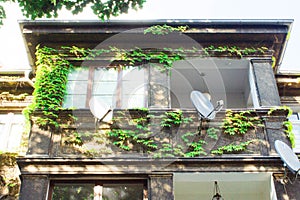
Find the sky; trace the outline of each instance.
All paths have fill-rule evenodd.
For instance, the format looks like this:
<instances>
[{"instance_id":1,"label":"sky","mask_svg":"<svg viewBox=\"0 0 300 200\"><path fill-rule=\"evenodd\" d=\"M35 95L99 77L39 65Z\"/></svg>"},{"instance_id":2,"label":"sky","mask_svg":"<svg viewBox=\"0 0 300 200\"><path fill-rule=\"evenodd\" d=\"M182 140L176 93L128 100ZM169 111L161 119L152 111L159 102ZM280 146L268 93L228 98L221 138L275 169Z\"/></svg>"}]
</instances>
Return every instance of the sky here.
<instances>
[{"instance_id":1,"label":"sky","mask_svg":"<svg viewBox=\"0 0 300 200\"><path fill-rule=\"evenodd\" d=\"M139 11L132 10L127 13L111 19L129 19L133 20L150 19L294 19L292 27L291 35L285 52L283 61L280 67L280 71L300 72L300 63L297 59L300 51L300 2L297 0L253 0L249 1L237 0L183 0L147 0L142 9L137 10ZM6 12L8 18L4 21L4 25L0 29L0 66L7 68L12 68L19 69L30 68L19 26L18 20L27 19L22 16L20 9L15 3L8 2L4 4ZM67 12L62 11L57 19L58 20L98 19L88 8L83 13L75 16Z\"/></svg>"}]
</instances>

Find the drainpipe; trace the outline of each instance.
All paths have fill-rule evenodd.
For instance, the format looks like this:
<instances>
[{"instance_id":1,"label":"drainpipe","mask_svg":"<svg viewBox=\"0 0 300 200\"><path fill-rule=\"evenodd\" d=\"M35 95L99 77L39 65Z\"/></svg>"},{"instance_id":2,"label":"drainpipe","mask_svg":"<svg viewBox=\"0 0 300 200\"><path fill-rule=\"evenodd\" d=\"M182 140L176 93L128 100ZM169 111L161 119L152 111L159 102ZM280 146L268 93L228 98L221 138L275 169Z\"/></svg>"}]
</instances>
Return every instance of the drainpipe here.
<instances>
[{"instance_id":1,"label":"drainpipe","mask_svg":"<svg viewBox=\"0 0 300 200\"><path fill-rule=\"evenodd\" d=\"M24 73L27 84L28 82L34 89L34 83L33 82L29 77L29 75L32 70L25 70Z\"/></svg>"}]
</instances>

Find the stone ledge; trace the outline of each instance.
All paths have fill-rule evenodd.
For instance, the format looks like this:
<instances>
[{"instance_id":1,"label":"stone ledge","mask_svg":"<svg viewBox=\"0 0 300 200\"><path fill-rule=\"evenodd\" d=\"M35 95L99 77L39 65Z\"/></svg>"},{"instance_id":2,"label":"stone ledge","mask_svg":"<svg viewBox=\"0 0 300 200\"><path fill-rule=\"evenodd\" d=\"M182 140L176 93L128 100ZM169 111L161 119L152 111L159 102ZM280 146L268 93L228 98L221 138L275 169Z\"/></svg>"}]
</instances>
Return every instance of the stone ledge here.
<instances>
[{"instance_id":1,"label":"stone ledge","mask_svg":"<svg viewBox=\"0 0 300 200\"><path fill-rule=\"evenodd\" d=\"M92 174L128 174L132 173L137 174L142 174L146 173L148 174L160 172L164 173L187 172L230 172L274 172L278 173L283 172L283 166L282 162L278 156L269 157L259 156L255 157L249 156L219 156L221 157L197 158L166 158L162 159L144 158L100 158L102 159L93 158L89 159L85 158L46 158L48 157L38 158L32 157L18 158L17 162L20 168L22 175L29 174L59 174L63 175L78 174L83 174L87 175Z\"/></svg>"}]
</instances>

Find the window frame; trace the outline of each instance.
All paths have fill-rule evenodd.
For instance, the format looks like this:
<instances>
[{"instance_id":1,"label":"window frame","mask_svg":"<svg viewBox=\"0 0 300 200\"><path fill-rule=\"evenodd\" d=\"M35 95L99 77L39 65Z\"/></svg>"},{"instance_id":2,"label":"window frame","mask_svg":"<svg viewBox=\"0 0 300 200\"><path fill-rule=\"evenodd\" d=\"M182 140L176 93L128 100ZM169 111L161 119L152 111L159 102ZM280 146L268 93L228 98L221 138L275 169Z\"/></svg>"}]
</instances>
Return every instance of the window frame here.
<instances>
[{"instance_id":1,"label":"window frame","mask_svg":"<svg viewBox=\"0 0 300 200\"><path fill-rule=\"evenodd\" d=\"M53 193L55 185L56 184L60 185L61 184L71 184L69 185L75 184L73 185L80 184L92 184L95 186L93 187L100 186L102 187L102 193L103 191L103 186L106 185L120 185L124 184L129 185L136 185L138 184L143 185L143 199L140 200L147 200L149 199L148 194L148 182L146 178L132 179L125 179L119 178L121 179L91 179L93 180L87 179L82 179L78 180L70 179L54 179L50 180L50 182L48 190L47 200L52 200Z\"/></svg>"},{"instance_id":2,"label":"window frame","mask_svg":"<svg viewBox=\"0 0 300 200\"><path fill-rule=\"evenodd\" d=\"M1 131L3 134L1 145L2 143L4 147L0 146L0 151L9 152L18 152L18 149L20 149L21 144L24 131L25 123L25 119L23 115L18 113L8 113L6 114L1 114L0 117L0 124L3 124L3 128ZM18 133L18 144L13 145L12 149L11 147L10 149L10 141L16 141L16 138L12 138L14 139L10 138L17 135ZM19 133L11 132L15 129L12 128L15 126L21 126L20 131L16 131Z\"/></svg>"},{"instance_id":3,"label":"window frame","mask_svg":"<svg viewBox=\"0 0 300 200\"><path fill-rule=\"evenodd\" d=\"M83 108L75 108L78 109L85 109L89 108L89 102L93 96L93 89L95 81L94 78L96 68L104 68L102 69L106 68L102 66L88 66L90 67L86 67L88 71L86 95L85 96L85 104L84 102L85 107ZM110 70L115 70L117 71L116 90L115 100L116 104L113 106L116 108L122 108L122 95L123 85L122 80L123 74L125 69L124 69L120 66L116 67L114 68L116 69L107 69ZM149 71L149 67L146 65L142 65L142 67L140 67L144 69L144 81L145 89L144 93L145 97L143 103L144 107L148 107L149 101L149 78L150 74ZM66 97L68 96L72 96L75 94L68 94L68 90L67 89L66 94L64 100L65 102ZM131 66L133 67L139 70L140 70L138 66ZM66 108L70 108L68 107L66 106Z\"/></svg>"}]
</instances>

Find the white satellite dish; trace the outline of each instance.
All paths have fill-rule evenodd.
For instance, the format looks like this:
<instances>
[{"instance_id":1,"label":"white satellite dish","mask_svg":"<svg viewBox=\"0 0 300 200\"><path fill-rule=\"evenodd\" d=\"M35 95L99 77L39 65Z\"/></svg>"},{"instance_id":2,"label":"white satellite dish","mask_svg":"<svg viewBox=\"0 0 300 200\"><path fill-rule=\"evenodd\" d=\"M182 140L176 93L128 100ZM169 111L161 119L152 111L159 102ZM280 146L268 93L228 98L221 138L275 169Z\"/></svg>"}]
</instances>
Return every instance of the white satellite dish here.
<instances>
[{"instance_id":1,"label":"white satellite dish","mask_svg":"<svg viewBox=\"0 0 300 200\"><path fill-rule=\"evenodd\" d=\"M218 101L216 107L214 107L207 96L202 93L199 91L192 91L190 95L191 100L198 113L199 117L202 119L209 119L211 120L215 118L216 113L222 109L224 102L223 104L223 100Z\"/></svg>"},{"instance_id":2,"label":"white satellite dish","mask_svg":"<svg viewBox=\"0 0 300 200\"><path fill-rule=\"evenodd\" d=\"M285 166L291 171L295 174L297 175L299 173L300 167L300 161L299 161L297 156L289 146L285 143L279 140L276 140L275 143L275 148L281 159L284 163Z\"/></svg>"},{"instance_id":3,"label":"white satellite dish","mask_svg":"<svg viewBox=\"0 0 300 200\"><path fill-rule=\"evenodd\" d=\"M89 105L90 109L96 120L96 127L97 125L97 124L103 121L107 122L111 120L112 118L112 111L111 107L107 105L107 104L100 100L95 98L96 97L92 97L90 101L89 100Z\"/></svg>"}]
</instances>

